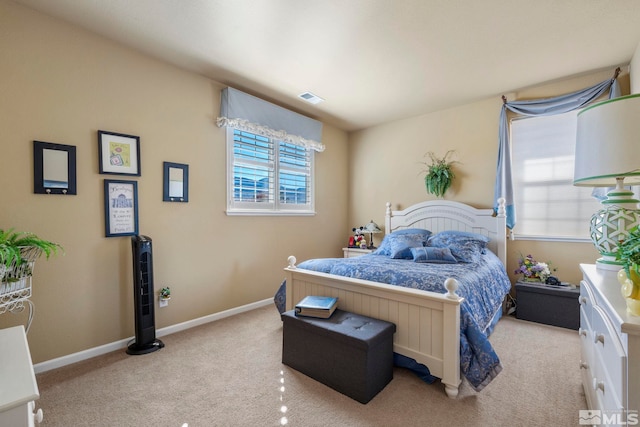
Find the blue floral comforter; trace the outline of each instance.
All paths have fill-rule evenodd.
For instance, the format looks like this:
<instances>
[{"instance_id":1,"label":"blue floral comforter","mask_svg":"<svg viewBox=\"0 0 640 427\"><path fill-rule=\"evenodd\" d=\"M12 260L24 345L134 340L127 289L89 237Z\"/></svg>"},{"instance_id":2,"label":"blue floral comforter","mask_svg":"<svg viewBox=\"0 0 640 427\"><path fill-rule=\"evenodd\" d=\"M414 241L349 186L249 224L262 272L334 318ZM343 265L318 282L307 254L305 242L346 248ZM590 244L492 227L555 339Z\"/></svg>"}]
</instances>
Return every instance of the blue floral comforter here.
<instances>
[{"instance_id":1,"label":"blue floral comforter","mask_svg":"<svg viewBox=\"0 0 640 427\"><path fill-rule=\"evenodd\" d=\"M412 260L391 259L385 256L370 254L354 258L329 258L308 260L298 264L298 268L395 285L441 293L445 293L444 282L446 278L452 277L458 280L460 286L457 293L464 298L461 308L460 342L461 372L477 392L483 388L503 369L499 359L488 340L493 324L494 316L501 311L503 299L510 289L511 285L503 265L496 255L488 250L476 262L451 264L417 263ZM276 305L285 304L284 286L281 286L276 296Z\"/></svg>"}]
</instances>

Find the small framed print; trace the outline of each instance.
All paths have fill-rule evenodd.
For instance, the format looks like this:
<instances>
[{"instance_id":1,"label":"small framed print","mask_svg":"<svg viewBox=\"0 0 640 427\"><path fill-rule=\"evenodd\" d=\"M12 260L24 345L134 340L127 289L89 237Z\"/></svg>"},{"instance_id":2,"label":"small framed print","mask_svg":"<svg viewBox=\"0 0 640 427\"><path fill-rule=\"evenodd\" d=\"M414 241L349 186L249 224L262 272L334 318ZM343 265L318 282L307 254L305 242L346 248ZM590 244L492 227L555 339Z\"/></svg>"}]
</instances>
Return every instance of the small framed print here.
<instances>
[{"instance_id":1,"label":"small framed print","mask_svg":"<svg viewBox=\"0 0 640 427\"><path fill-rule=\"evenodd\" d=\"M99 172L101 174L115 174L141 176L140 159L140 137L129 135L98 130Z\"/></svg>"},{"instance_id":2,"label":"small framed print","mask_svg":"<svg viewBox=\"0 0 640 427\"><path fill-rule=\"evenodd\" d=\"M104 179L105 226L105 237L130 236L138 234L138 208L137 185L137 181L111 180Z\"/></svg>"},{"instance_id":3,"label":"small framed print","mask_svg":"<svg viewBox=\"0 0 640 427\"><path fill-rule=\"evenodd\" d=\"M39 194L52 194L77 195L76 184L76 147L74 146L37 141L33 141L34 147L34 193Z\"/></svg>"},{"instance_id":4,"label":"small framed print","mask_svg":"<svg viewBox=\"0 0 640 427\"><path fill-rule=\"evenodd\" d=\"M163 188L163 201L170 202L188 202L189 198L188 196L189 190L188 180L189 176L189 166L185 164L174 163L170 162L163 162L164 177Z\"/></svg>"}]
</instances>

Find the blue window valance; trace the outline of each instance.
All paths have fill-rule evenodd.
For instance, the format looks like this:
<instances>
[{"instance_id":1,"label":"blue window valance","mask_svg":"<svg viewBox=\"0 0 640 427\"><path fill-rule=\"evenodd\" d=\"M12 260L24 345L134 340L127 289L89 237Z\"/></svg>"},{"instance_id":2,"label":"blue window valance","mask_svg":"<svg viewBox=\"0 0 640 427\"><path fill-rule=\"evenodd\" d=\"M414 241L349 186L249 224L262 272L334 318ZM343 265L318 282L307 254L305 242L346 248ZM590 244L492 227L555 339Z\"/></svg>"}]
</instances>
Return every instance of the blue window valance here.
<instances>
[{"instance_id":1,"label":"blue window valance","mask_svg":"<svg viewBox=\"0 0 640 427\"><path fill-rule=\"evenodd\" d=\"M602 82L596 85L574 92L556 97L541 99L514 101L509 101L503 96L503 105L500 112L499 125L499 144L497 170L494 194L494 209L497 213L500 198L504 198L506 202L506 221L508 229L513 229L516 223L516 217L511 168L511 154L509 130L507 115L507 110L526 116L543 116L566 113L583 107L597 99L608 91L610 99L620 96L620 88L617 79L620 70L618 67L613 78Z\"/></svg>"},{"instance_id":2,"label":"blue window valance","mask_svg":"<svg viewBox=\"0 0 640 427\"><path fill-rule=\"evenodd\" d=\"M219 128L227 126L309 148L319 152L324 151L325 147L321 142L322 128L322 123L318 121L281 107L233 88L229 87L222 90L221 97L220 115L217 119L216 123Z\"/></svg>"}]
</instances>

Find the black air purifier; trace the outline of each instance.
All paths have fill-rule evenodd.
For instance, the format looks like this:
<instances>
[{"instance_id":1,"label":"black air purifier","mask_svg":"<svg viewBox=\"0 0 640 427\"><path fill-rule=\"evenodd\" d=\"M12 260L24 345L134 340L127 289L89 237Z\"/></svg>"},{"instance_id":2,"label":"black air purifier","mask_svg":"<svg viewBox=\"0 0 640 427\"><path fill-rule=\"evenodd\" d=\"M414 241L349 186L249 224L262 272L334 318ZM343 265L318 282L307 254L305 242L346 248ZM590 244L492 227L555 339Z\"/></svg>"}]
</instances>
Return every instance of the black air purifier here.
<instances>
[{"instance_id":1,"label":"black air purifier","mask_svg":"<svg viewBox=\"0 0 640 427\"><path fill-rule=\"evenodd\" d=\"M152 241L149 237L140 235L132 236L133 266L133 280L135 323L135 342L128 346L127 353L131 355L137 355L146 354L158 350L165 346L162 342L156 339L155 332L154 301L153 259L152 252Z\"/></svg>"}]
</instances>

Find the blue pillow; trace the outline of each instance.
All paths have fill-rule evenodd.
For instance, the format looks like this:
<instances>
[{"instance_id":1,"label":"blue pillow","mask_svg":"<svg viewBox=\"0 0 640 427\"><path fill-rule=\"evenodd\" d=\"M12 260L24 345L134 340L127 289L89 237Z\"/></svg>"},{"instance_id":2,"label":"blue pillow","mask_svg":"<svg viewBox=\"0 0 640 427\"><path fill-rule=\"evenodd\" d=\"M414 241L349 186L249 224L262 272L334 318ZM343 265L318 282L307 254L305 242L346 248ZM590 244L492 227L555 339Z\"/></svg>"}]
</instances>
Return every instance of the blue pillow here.
<instances>
[{"instance_id":1,"label":"blue pillow","mask_svg":"<svg viewBox=\"0 0 640 427\"><path fill-rule=\"evenodd\" d=\"M476 233L452 230L438 233L430 237L427 245L440 248L449 248L453 256L460 262L471 263L476 262L485 251L486 244L491 240L487 237Z\"/></svg>"},{"instance_id":2,"label":"blue pillow","mask_svg":"<svg viewBox=\"0 0 640 427\"><path fill-rule=\"evenodd\" d=\"M392 255L403 258L412 259L409 248L416 246L426 246L429 237L432 233L428 230L412 228L410 229L402 229L386 235L378 248L372 253L374 254L394 257Z\"/></svg>"},{"instance_id":3,"label":"blue pillow","mask_svg":"<svg viewBox=\"0 0 640 427\"><path fill-rule=\"evenodd\" d=\"M413 256L413 261L420 263L447 263L452 264L457 262L456 258L452 254L449 248L425 247L419 248L412 248L411 252Z\"/></svg>"},{"instance_id":4,"label":"blue pillow","mask_svg":"<svg viewBox=\"0 0 640 427\"><path fill-rule=\"evenodd\" d=\"M429 240L422 235L418 234L402 234L396 236L390 240L389 244L390 248L390 258L397 259L412 259L413 257L410 249L417 247L424 247Z\"/></svg>"}]
</instances>

